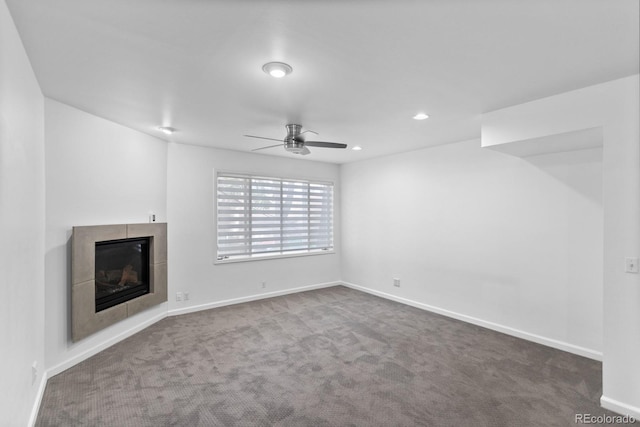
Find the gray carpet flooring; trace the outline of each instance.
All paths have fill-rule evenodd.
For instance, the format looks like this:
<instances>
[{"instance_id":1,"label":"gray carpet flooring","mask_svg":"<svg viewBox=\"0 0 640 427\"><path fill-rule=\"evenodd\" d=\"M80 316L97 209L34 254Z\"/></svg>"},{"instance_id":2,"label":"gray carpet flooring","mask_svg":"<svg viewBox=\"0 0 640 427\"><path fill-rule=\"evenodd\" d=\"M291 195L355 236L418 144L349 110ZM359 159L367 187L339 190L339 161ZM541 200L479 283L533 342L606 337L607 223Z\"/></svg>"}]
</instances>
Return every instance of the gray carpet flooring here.
<instances>
[{"instance_id":1,"label":"gray carpet flooring","mask_svg":"<svg viewBox=\"0 0 640 427\"><path fill-rule=\"evenodd\" d=\"M338 286L167 318L48 380L36 426L568 426L575 425L575 414L614 415L598 406L601 389L601 363L342 287Z\"/></svg>"}]
</instances>

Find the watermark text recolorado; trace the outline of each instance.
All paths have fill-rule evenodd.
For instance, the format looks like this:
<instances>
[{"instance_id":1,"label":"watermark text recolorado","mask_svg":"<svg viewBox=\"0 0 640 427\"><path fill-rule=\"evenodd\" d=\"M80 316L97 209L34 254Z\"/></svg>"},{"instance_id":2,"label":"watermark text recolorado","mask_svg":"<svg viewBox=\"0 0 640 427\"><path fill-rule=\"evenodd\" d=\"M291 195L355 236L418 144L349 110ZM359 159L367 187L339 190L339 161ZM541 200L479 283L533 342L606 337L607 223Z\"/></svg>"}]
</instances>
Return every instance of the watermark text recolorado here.
<instances>
[{"instance_id":1,"label":"watermark text recolorado","mask_svg":"<svg viewBox=\"0 0 640 427\"><path fill-rule=\"evenodd\" d=\"M588 414L575 414L575 424L634 424L636 423L636 419L630 416L626 415L598 415Z\"/></svg>"}]
</instances>

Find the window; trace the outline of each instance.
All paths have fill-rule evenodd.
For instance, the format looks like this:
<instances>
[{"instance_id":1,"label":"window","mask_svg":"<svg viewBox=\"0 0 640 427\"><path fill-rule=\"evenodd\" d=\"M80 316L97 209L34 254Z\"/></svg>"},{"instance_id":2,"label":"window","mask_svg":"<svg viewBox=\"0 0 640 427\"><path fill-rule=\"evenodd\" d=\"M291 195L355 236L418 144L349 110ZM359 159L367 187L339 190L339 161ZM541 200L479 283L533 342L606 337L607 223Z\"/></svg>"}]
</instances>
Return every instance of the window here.
<instances>
[{"instance_id":1,"label":"window","mask_svg":"<svg viewBox=\"0 0 640 427\"><path fill-rule=\"evenodd\" d=\"M241 175L237 174L218 173L216 177L217 261L242 260L275 256L321 253L333 250L333 183Z\"/></svg>"}]
</instances>

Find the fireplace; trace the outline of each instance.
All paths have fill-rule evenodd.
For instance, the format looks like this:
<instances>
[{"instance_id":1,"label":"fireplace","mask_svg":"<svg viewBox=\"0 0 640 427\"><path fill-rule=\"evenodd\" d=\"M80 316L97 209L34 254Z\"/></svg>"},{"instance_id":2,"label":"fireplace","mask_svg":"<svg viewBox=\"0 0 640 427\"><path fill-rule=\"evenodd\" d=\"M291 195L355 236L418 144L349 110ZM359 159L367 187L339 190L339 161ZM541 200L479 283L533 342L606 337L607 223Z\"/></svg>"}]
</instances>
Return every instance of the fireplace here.
<instances>
[{"instance_id":1,"label":"fireplace","mask_svg":"<svg viewBox=\"0 0 640 427\"><path fill-rule=\"evenodd\" d=\"M111 241L95 242L95 311L98 312L140 296L149 293L149 238L136 238Z\"/></svg>"},{"instance_id":2,"label":"fireplace","mask_svg":"<svg viewBox=\"0 0 640 427\"><path fill-rule=\"evenodd\" d=\"M72 341L78 341L98 331L167 301L167 223L150 223L148 224L122 224L73 227L71 246L71 335Z\"/></svg>"}]
</instances>

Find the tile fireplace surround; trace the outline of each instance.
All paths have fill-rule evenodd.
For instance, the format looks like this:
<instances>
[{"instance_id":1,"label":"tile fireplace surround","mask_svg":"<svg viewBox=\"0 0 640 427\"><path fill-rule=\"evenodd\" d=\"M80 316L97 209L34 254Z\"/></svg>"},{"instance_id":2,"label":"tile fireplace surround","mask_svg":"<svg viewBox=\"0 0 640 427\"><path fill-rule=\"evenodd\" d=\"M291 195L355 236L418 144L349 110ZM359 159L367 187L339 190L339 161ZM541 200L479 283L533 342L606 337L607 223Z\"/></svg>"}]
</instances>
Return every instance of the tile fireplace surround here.
<instances>
[{"instance_id":1,"label":"tile fireplace surround","mask_svg":"<svg viewBox=\"0 0 640 427\"><path fill-rule=\"evenodd\" d=\"M86 226L73 227L72 244L71 314L72 332L72 341L78 341L104 328L153 306L167 301L167 223L162 223L141 224L129 224ZM141 237L150 237L149 263L150 287L150 292L146 294L96 313L95 308L95 242Z\"/></svg>"}]
</instances>

